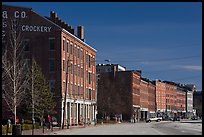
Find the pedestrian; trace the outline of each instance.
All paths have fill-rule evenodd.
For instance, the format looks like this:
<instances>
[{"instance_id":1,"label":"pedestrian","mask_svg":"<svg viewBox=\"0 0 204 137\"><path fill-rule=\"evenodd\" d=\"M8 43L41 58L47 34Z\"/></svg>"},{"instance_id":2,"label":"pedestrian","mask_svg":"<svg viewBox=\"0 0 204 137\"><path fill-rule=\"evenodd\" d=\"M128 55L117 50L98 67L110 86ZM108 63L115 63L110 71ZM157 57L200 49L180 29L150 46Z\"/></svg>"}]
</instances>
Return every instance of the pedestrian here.
<instances>
[{"instance_id":1,"label":"pedestrian","mask_svg":"<svg viewBox=\"0 0 204 137\"><path fill-rule=\"evenodd\" d=\"M51 121L52 121L51 117L48 113L47 121L48 123L48 129L50 129L51 125Z\"/></svg>"}]
</instances>

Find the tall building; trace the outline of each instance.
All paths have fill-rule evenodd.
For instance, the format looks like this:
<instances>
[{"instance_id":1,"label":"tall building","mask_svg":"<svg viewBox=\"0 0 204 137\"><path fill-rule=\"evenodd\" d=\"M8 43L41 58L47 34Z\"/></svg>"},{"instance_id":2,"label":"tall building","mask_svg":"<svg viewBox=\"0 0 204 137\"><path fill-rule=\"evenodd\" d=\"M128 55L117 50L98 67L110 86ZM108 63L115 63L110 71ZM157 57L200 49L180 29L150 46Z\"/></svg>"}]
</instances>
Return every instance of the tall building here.
<instances>
[{"instance_id":1,"label":"tall building","mask_svg":"<svg viewBox=\"0 0 204 137\"><path fill-rule=\"evenodd\" d=\"M63 119L64 106L64 102L66 102L65 113L65 124L73 125L77 125L81 122L90 123L94 121L96 117L96 50L91 46L84 42L84 26L77 26L77 34L75 34L75 30L71 26L67 24L59 18L55 12L50 12L50 17L45 17L35 12L32 8L12 6L6 5L2 5L2 44L6 46L9 28L8 27L12 21L19 22L19 28L22 33L23 41L25 45L24 53L26 57L25 60L29 62L34 58L41 68L43 73L48 81L56 100L56 116L59 123L62 123ZM67 96L66 100L64 100L65 93ZM67 94L65 92L67 86Z\"/></svg>"}]
</instances>

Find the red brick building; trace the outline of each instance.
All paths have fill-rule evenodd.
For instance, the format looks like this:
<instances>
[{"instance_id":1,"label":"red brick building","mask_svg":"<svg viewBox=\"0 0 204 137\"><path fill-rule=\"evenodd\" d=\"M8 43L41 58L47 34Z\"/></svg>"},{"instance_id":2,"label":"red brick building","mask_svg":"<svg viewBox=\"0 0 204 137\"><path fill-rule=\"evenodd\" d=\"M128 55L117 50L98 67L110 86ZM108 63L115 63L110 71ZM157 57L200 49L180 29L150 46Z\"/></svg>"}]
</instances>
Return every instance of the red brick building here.
<instances>
[{"instance_id":1,"label":"red brick building","mask_svg":"<svg viewBox=\"0 0 204 137\"><path fill-rule=\"evenodd\" d=\"M118 114L122 114L123 121L124 120L129 120L132 118L133 114L135 118L139 120L140 118L140 77L141 77L140 73L132 71L120 71L118 72L112 72L100 73L100 79L98 85L98 94L97 98L98 114L99 118Z\"/></svg>"},{"instance_id":2,"label":"red brick building","mask_svg":"<svg viewBox=\"0 0 204 137\"><path fill-rule=\"evenodd\" d=\"M148 113L149 109L148 111L149 105L149 99L148 86L148 82L146 80L142 79L141 78L140 85L140 109L141 117L141 121L145 121L147 118Z\"/></svg>"},{"instance_id":3,"label":"red brick building","mask_svg":"<svg viewBox=\"0 0 204 137\"><path fill-rule=\"evenodd\" d=\"M145 121L148 117L151 117L156 115L156 90L155 83L152 81L146 78L141 78L140 85L140 109L141 117L141 121Z\"/></svg>"},{"instance_id":4,"label":"red brick building","mask_svg":"<svg viewBox=\"0 0 204 137\"><path fill-rule=\"evenodd\" d=\"M184 116L186 112L186 93L185 88L182 87L178 84L173 82L167 81L156 81L156 101L157 113L158 113L163 116L166 116L171 117L176 115L179 116Z\"/></svg>"},{"instance_id":5,"label":"red brick building","mask_svg":"<svg viewBox=\"0 0 204 137\"><path fill-rule=\"evenodd\" d=\"M45 17L38 14L30 8L2 5L2 44L5 45L6 41L9 22L12 18L20 22L20 28L24 37L23 41L26 43L26 47L24 51L26 56L26 61L30 62L33 56L41 68L54 94L57 104L56 109L58 122L61 123L63 116L63 106L65 91L66 70L68 65L68 89L66 103L66 114L65 121L69 120L69 125L78 124L83 117L83 123L91 122L95 120L96 112L96 67L96 50L88 44L84 42L84 26L78 26L76 35L74 29L59 18L55 12L51 12L49 17Z\"/></svg>"},{"instance_id":6,"label":"red brick building","mask_svg":"<svg viewBox=\"0 0 204 137\"><path fill-rule=\"evenodd\" d=\"M177 87L175 85L167 84L166 85L166 111L168 114L166 115L173 117L175 112L176 113L177 113L176 108L177 93Z\"/></svg>"},{"instance_id":7,"label":"red brick building","mask_svg":"<svg viewBox=\"0 0 204 137\"><path fill-rule=\"evenodd\" d=\"M166 84L160 81L156 81L156 104L157 112L165 112L166 108Z\"/></svg>"},{"instance_id":8,"label":"red brick building","mask_svg":"<svg viewBox=\"0 0 204 137\"><path fill-rule=\"evenodd\" d=\"M154 81L148 81L148 105L149 115L153 115L154 116L156 112L156 87L154 83L152 82Z\"/></svg>"},{"instance_id":9,"label":"red brick building","mask_svg":"<svg viewBox=\"0 0 204 137\"><path fill-rule=\"evenodd\" d=\"M184 89L178 85L177 88L177 95L176 102L177 106L176 107L177 112L180 116L186 113L186 91L184 91Z\"/></svg>"}]
</instances>

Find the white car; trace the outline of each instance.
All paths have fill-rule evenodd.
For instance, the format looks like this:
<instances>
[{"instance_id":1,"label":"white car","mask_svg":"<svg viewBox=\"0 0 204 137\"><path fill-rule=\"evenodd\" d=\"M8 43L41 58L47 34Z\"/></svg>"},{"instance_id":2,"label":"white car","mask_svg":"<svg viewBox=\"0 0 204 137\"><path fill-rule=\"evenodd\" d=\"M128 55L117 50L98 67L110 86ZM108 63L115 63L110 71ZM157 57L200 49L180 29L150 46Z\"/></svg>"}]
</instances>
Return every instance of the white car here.
<instances>
[{"instance_id":1,"label":"white car","mask_svg":"<svg viewBox=\"0 0 204 137\"><path fill-rule=\"evenodd\" d=\"M158 122L162 121L162 117L150 117L152 118L148 118L146 121L146 122L150 122L154 121Z\"/></svg>"}]
</instances>

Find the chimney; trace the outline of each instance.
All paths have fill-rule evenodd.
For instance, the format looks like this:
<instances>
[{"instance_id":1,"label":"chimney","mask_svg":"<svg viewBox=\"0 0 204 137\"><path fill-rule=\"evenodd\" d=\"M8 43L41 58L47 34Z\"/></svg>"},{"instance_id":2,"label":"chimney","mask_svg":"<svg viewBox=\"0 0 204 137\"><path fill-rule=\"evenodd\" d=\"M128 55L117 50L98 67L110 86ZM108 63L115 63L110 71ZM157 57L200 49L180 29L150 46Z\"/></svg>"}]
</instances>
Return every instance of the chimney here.
<instances>
[{"instance_id":1,"label":"chimney","mask_svg":"<svg viewBox=\"0 0 204 137\"><path fill-rule=\"evenodd\" d=\"M81 39L83 42L84 40L84 26L78 26L77 29L77 37Z\"/></svg>"},{"instance_id":2,"label":"chimney","mask_svg":"<svg viewBox=\"0 0 204 137\"><path fill-rule=\"evenodd\" d=\"M50 12L50 17L52 21L56 20L54 19L57 18L57 13L56 13L53 11Z\"/></svg>"}]
</instances>

